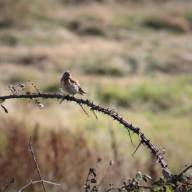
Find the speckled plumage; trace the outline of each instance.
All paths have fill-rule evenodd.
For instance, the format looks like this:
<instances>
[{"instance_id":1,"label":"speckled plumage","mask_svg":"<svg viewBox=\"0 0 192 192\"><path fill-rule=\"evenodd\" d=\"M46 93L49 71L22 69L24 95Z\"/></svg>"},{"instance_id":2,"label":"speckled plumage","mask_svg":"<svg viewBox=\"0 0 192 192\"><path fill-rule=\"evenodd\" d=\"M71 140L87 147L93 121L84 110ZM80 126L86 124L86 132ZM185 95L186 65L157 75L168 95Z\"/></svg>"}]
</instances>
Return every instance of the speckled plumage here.
<instances>
[{"instance_id":1,"label":"speckled plumage","mask_svg":"<svg viewBox=\"0 0 192 192\"><path fill-rule=\"evenodd\" d=\"M73 79L72 78L72 77L69 72L64 72L64 74L63 74L60 82L61 86L61 87L65 93L72 94L70 95L81 94L81 95L85 94L85 93L82 88L81 89L79 82Z\"/></svg>"}]
</instances>

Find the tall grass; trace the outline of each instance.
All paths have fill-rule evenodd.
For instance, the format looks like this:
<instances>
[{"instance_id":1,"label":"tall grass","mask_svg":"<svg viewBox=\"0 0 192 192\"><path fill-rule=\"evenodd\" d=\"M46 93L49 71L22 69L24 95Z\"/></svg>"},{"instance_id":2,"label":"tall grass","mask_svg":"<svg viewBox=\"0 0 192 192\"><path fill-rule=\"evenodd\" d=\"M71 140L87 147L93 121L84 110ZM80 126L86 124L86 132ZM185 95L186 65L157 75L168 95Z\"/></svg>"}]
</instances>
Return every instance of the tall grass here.
<instances>
[{"instance_id":1,"label":"tall grass","mask_svg":"<svg viewBox=\"0 0 192 192\"><path fill-rule=\"evenodd\" d=\"M0 127L1 133L0 140L1 144L0 165L1 172L0 179L0 184L5 184L9 178L15 177L15 183L17 188L22 185L26 184L27 180L34 179L38 179L38 176L35 170L35 167L28 149L29 136L32 135L32 140L34 149L37 156L38 162L42 172L46 177L47 179L55 181L64 181L66 189L69 191L77 190L84 186L84 179L87 173L88 167L91 167L93 160L94 156L96 160L94 149L90 150L90 149L86 141L81 132L75 135L74 135L67 131L54 131L54 129L45 133L42 133L41 128L37 125L31 130L29 130L29 126L21 122L17 122L13 119L10 123L6 121L2 122Z\"/></svg>"}]
</instances>

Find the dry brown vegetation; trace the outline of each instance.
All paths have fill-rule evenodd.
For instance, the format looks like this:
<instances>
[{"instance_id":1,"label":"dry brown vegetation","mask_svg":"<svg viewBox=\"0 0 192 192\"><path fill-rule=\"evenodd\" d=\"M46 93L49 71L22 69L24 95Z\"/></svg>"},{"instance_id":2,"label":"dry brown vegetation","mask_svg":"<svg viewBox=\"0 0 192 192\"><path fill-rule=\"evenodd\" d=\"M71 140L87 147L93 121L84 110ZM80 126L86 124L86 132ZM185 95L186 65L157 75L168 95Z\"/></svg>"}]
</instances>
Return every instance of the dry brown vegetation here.
<instances>
[{"instance_id":1,"label":"dry brown vegetation","mask_svg":"<svg viewBox=\"0 0 192 192\"><path fill-rule=\"evenodd\" d=\"M150 174L150 176L138 171L135 177L123 181L123 185L116 183L120 180L115 177L121 175L122 163L119 154L116 139L113 130L110 131L111 141L111 148L113 152L114 164L110 159L108 167L104 170L100 170L102 175L99 180L96 172L96 168L90 168L86 178L84 188L85 192L98 191L102 190L103 187L105 191L112 191L116 190L121 191L140 191L140 189L144 189L152 191L176 191L191 191L191 177L185 173L191 169L192 165L189 165L177 174L173 174L169 168L164 158L164 154L147 138L140 128L134 126L122 118L118 113L113 110L102 107L103 106L96 105L88 100L79 99L69 95L65 96L60 94L32 93L25 94L12 92L12 94L7 96L2 96L1 100L5 101L8 99L23 99L21 98L30 99L40 98L47 99L61 99L68 102L72 101L80 105L86 105L90 110L107 115L127 129L132 145L133 142L130 131L134 133L138 136L140 141L132 155L135 154L141 145L146 146L149 150L151 154L150 164L147 168ZM42 167L46 167L45 173L48 167L53 169L46 174L52 173L51 176L60 179L64 176L65 182L61 184L45 180L41 173L39 162L34 151L32 143L36 146L38 150L41 149L40 153L49 149L49 144L42 150L39 141L38 126L36 126L28 143L28 149L32 156L28 163L33 166L27 166L27 172L23 171L20 166L10 163L14 167L10 170L9 160L12 159L28 156L25 146L20 146L21 142L18 138L23 140L27 138L21 138L22 135L27 135L22 130L22 134L17 127L12 124L11 129L9 129L6 140L7 142L3 151L5 151L5 156L2 160L2 170L6 173L14 175L15 171L20 174L15 176L19 179L24 180L23 175L30 178L26 185L24 185L17 191L21 192L30 187L33 189L35 184L42 183L43 190L46 192L45 182L59 187L63 190L78 190L82 187L81 179L84 168L83 164L84 162L86 167L88 164L87 160L91 157L94 159L89 150L85 150L85 140L76 138L75 142L75 147L72 148L72 152L75 152L75 156L70 153L70 158L72 157L75 159L70 159L70 163L72 166L72 170L67 167L59 166L63 163L66 163L63 156L64 154L66 158L66 149L63 144L64 138L52 131L47 143L51 143L52 155L50 150L44 156ZM9 183L1 187L1 191L6 191L15 180L14 176L3 175L3 178L10 176ZM155 161L160 164L163 177L158 179L155 167ZM108 186L103 183L105 177L110 174ZM39 179L33 179L34 173L37 173ZM8 113L7 108L1 103L1 107ZM99 156L96 163L100 164L102 160ZM73 182L72 184L66 179L70 178ZM77 176L77 182L74 185L74 180ZM71 146L71 143L67 142L66 146ZM63 170L67 170L68 171L63 175ZM44 163L48 161L48 165ZM84 147L82 151L81 147ZM78 154L80 153L80 159ZM68 176L65 178L65 174Z\"/></svg>"},{"instance_id":2,"label":"dry brown vegetation","mask_svg":"<svg viewBox=\"0 0 192 192\"><path fill-rule=\"evenodd\" d=\"M27 183L27 181L38 179L37 171L35 170L35 166L28 149L29 135L32 135L32 140L36 155L37 155L38 162L43 174L49 180L55 181L62 182L65 190L70 191L77 190L83 187L85 178L88 170L87 167L91 167L93 165L93 161L96 156L95 152L93 150L91 151L84 137L80 131L75 135L74 135L67 131L57 131L51 130L46 133L42 133L41 128L37 125L29 131L26 130L26 125L20 122L13 121L11 122L2 122L1 127L1 140L4 144L1 147L1 157L0 166L1 174L0 178L1 188L10 178L14 177L16 185L13 187L18 189L18 188Z\"/></svg>"},{"instance_id":3,"label":"dry brown vegetation","mask_svg":"<svg viewBox=\"0 0 192 192\"><path fill-rule=\"evenodd\" d=\"M139 126L146 135L163 150L165 149L165 156L172 171L177 172L183 168L192 158L190 151L192 146L191 137L192 131L191 127L192 97L191 79L192 67L191 46L192 38L191 34L192 26L192 2L187 0L179 1L147 1L143 0L135 2L127 0L117 1L82 1L76 5L77 1L54 0L36 0L32 1L18 0L0 0L0 77L1 95L8 94L8 85L29 80L34 81L40 90L46 92L59 92L59 79L64 70L71 70L72 74L80 81L83 87L88 93L85 97L104 106L108 106L116 110L132 123ZM97 121L90 111L89 118L83 113L80 107L65 103L58 105L51 101L43 101L46 109L40 110L32 102L20 101L6 101L5 105L9 111L8 116L1 111L0 140L1 155L0 160L0 188L7 184L12 176L16 179L12 187L17 189L32 177L36 177L38 173L33 173L33 166L27 146L30 134L38 138L33 140L34 147L43 175L48 179L64 183L67 191L76 191L83 187L89 168L97 166L97 158L102 159L99 165L101 178L106 173L104 185L107 189L109 183L120 184L128 178L134 178L138 171L149 174L155 178L159 178L160 170L151 163L151 158L141 146L133 159L131 155L139 141L133 134L133 147L126 132L119 129L120 125L114 123L109 119L99 115ZM108 169L109 161L117 159L121 162L120 167L116 164ZM115 150L110 130L112 126L115 137Z\"/></svg>"},{"instance_id":4,"label":"dry brown vegetation","mask_svg":"<svg viewBox=\"0 0 192 192\"><path fill-rule=\"evenodd\" d=\"M89 167L93 167L97 172L97 179L103 189L108 188L110 184L117 185L121 185L121 180L116 178L116 174L121 175L122 161L121 157L118 154L118 147L114 145L115 138L112 138L111 149L114 159L114 163L112 160L106 161L106 158L111 159L101 152L99 152L97 147L90 147L82 132L76 132L76 134L72 134L68 131L63 130L63 128L56 131L52 130L48 130L46 133L41 131L41 128L38 124L28 130L30 128L21 122L18 122L12 119L12 122L2 121L1 127L1 138L0 140L3 145L1 145L1 151L0 169L2 173L0 177L1 189L8 183L11 178L14 178L14 182L10 184L9 189L19 189L31 180L39 180L38 175L28 147L29 137L30 135L32 138L33 148L35 149L35 153L37 157L38 163L45 180L50 180L54 182L61 183L62 187L62 190L73 191L84 190L83 188L86 181L86 175L87 177ZM157 179L157 171L154 164L152 164L145 169L151 174L152 178ZM135 169L143 169L146 165L140 165L135 161ZM58 190L54 186L49 190ZM30 189L38 189L38 186ZM150 158L148 162L151 162Z\"/></svg>"}]
</instances>

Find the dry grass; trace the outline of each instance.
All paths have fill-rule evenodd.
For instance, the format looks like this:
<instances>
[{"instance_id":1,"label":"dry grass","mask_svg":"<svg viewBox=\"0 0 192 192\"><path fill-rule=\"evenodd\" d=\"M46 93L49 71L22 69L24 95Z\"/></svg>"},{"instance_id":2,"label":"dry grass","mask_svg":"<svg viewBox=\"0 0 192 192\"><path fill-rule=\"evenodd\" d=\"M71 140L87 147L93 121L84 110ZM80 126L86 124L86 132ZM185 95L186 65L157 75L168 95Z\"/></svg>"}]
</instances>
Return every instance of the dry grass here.
<instances>
[{"instance_id":1,"label":"dry grass","mask_svg":"<svg viewBox=\"0 0 192 192\"><path fill-rule=\"evenodd\" d=\"M0 184L6 183L9 178L14 177L17 187L25 184L27 180L34 179L38 179L31 156L28 150L29 135L32 135L32 140L38 160L41 169L43 174L48 179L62 182L69 191L76 189L83 186L84 182L84 178L86 177L88 167L90 167L94 159L96 158L93 149L91 152L85 139L79 131L78 134L74 135L67 131L62 130L58 131L51 130L46 133L42 133L41 128L37 125L31 130L25 130L29 128L23 123L16 122L15 120L12 120L12 123L8 122L1 123L1 149L0 168L2 172L0 179Z\"/></svg>"},{"instance_id":2,"label":"dry grass","mask_svg":"<svg viewBox=\"0 0 192 192\"><path fill-rule=\"evenodd\" d=\"M111 154L107 154L103 150L99 150L99 146L88 144L87 140L82 132L83 131L76 131L75 134L61 128L55 130L51 129L43 132L40 125L36 124L33 128L25 123L10 119L9 121L3 120L0 128L1 130L1 136L0 140L1 144L0 165L1 172L0 181L1 184L5 184L12 178L14 178L14 184L9 187L17 189L26 184L30 179L35 180L39 179L34 163L28 148L29 137L32 136L32 140L33 146L42 175L44 179L62 183L62 188L68 191L77 191L83 188L89 168L94 167L97 171L97 178L100 183L100 187L104 189L108 188L109 184L113 183L113 185L121 185L122 181L124 181L128 175L135 175L131 167L130 172L124 171L123 167L127 166L122 157L116 138L116 134L114 131L113 136L109 134L110 143L109 148ZM150 172L152 168L155 172L151 176L156 178L159 172L151 162L150 157L145 163L141 163L140 161L134 160L132 165L138 170L142 169L143 171ZM32 189L38 192L38 187ZM119 179L116 178L116 174L120 175ZM50 190L57 190L54 188L47 188Z\"/></svg>"},{"instance_id":3,"label":"dry grass","mask_svg":"<svg viewBox=\"0 0 192 192\"><path fill-rule=\"evenodd\" d=\"M166 148L166 156L171 168L176 171L183 167L186 162L192 158L190 153L191 145L191 85L192 59L191 54L192 48L189 44L192 40L191 33L191 2L187 1L177 2L170 2L155 4L140 4L126 3L122 5L102 3L93 3L76 6L50 2L46 6L42 0L39 6L35 0L34 6L25 8L26 4L17 9L24 1L20 0L18 4L12 4L7 13L1 12L4 21L8 22L9 26L0 26L0 68L1 94L8 93L7 87L9 83L23 82L30 79L35 82L40 89L49 92L58 91L58 84L62 71L70 69L72 73L81 83L83 87L88 93L86 97L117 109L127 119L135 125L141 127L146 134L162 148ZM134 175L139 170L150 173L150 158L145 151L139 150L133 159L130 155L134 149L128 140L127 134L117 125L109 122L109 120L99 115L99 119L97 122L92 115L88 119L82 112L80 107L68 104L57 105L57 101L53 102L45 102L45 110L39 110L31 103L22 101L18 103L6 102L9 112L7 117L2 113L1 140L2 155L0 159L0 168L3 172L0 182L6 183L10 176L15 176L17 185L24 184L27 179L31 177L30 173L33 169L26 146L30 133L35 134L34 127L36 123L39 125L35 147L42 171L48 178L60 181L71 190L83 185L84 179L90 167L96 164L97 156L103 156L104 162L101 171L108 166L109 160L113 159L113 150L109 144L111 140L109 132L110 127L114 126L118 151L122 164L120 170L123 179ZM115 180L115 174L112 170L106 182L110 183L110 177ZM50 3L56 11L50 11ZM18 165L13 159L16 159L22 163ZM24 23L18 22L25 16ZM133 136L134 143L137 144L137 139ZM78 181L81 172L83 176ZM16 14L13 9L20 12ZM58 152L57 158L53 157ZM174 146L178 146L176 151ZM73 162L74 158L78 162Z\"/></svg>"}]
</instances>

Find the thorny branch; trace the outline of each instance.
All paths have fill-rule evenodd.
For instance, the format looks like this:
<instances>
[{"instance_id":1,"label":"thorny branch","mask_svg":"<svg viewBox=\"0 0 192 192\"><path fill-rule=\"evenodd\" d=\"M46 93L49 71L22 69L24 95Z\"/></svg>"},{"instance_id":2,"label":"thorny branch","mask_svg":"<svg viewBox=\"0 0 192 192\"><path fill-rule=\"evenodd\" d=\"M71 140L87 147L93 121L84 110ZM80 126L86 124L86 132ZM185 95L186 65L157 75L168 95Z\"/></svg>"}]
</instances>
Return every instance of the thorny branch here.
<instances>
[{"instance_id":1,"label":"thorny branch","mask_svg":"<svg viewBox=\"0 0 192 192\"><path fill-rule=\"evenodd\" d=\"M69 101L75 102L80 105L85 105L91 109L89 110L100 112L109 116L122 125L128 130L131 131L139 136L141 144L145 145L156 158L161 166L163 175L169 180L173 179L172 178L172 174L163 156L160 152L158 148L153 144L151 142L141 131L139 127L135 127L130 123L125 120L116 112L112 110L95 104L87 99L82 99L78 98L68 95L65 96L61 94L45 93L37 93L33 94L28 94L14 95L16 94L4 96L0 96L0 100L17 99L23 98L28 99L38 98L51 99L56 99Z\"/></svg>"}]
</instances>

